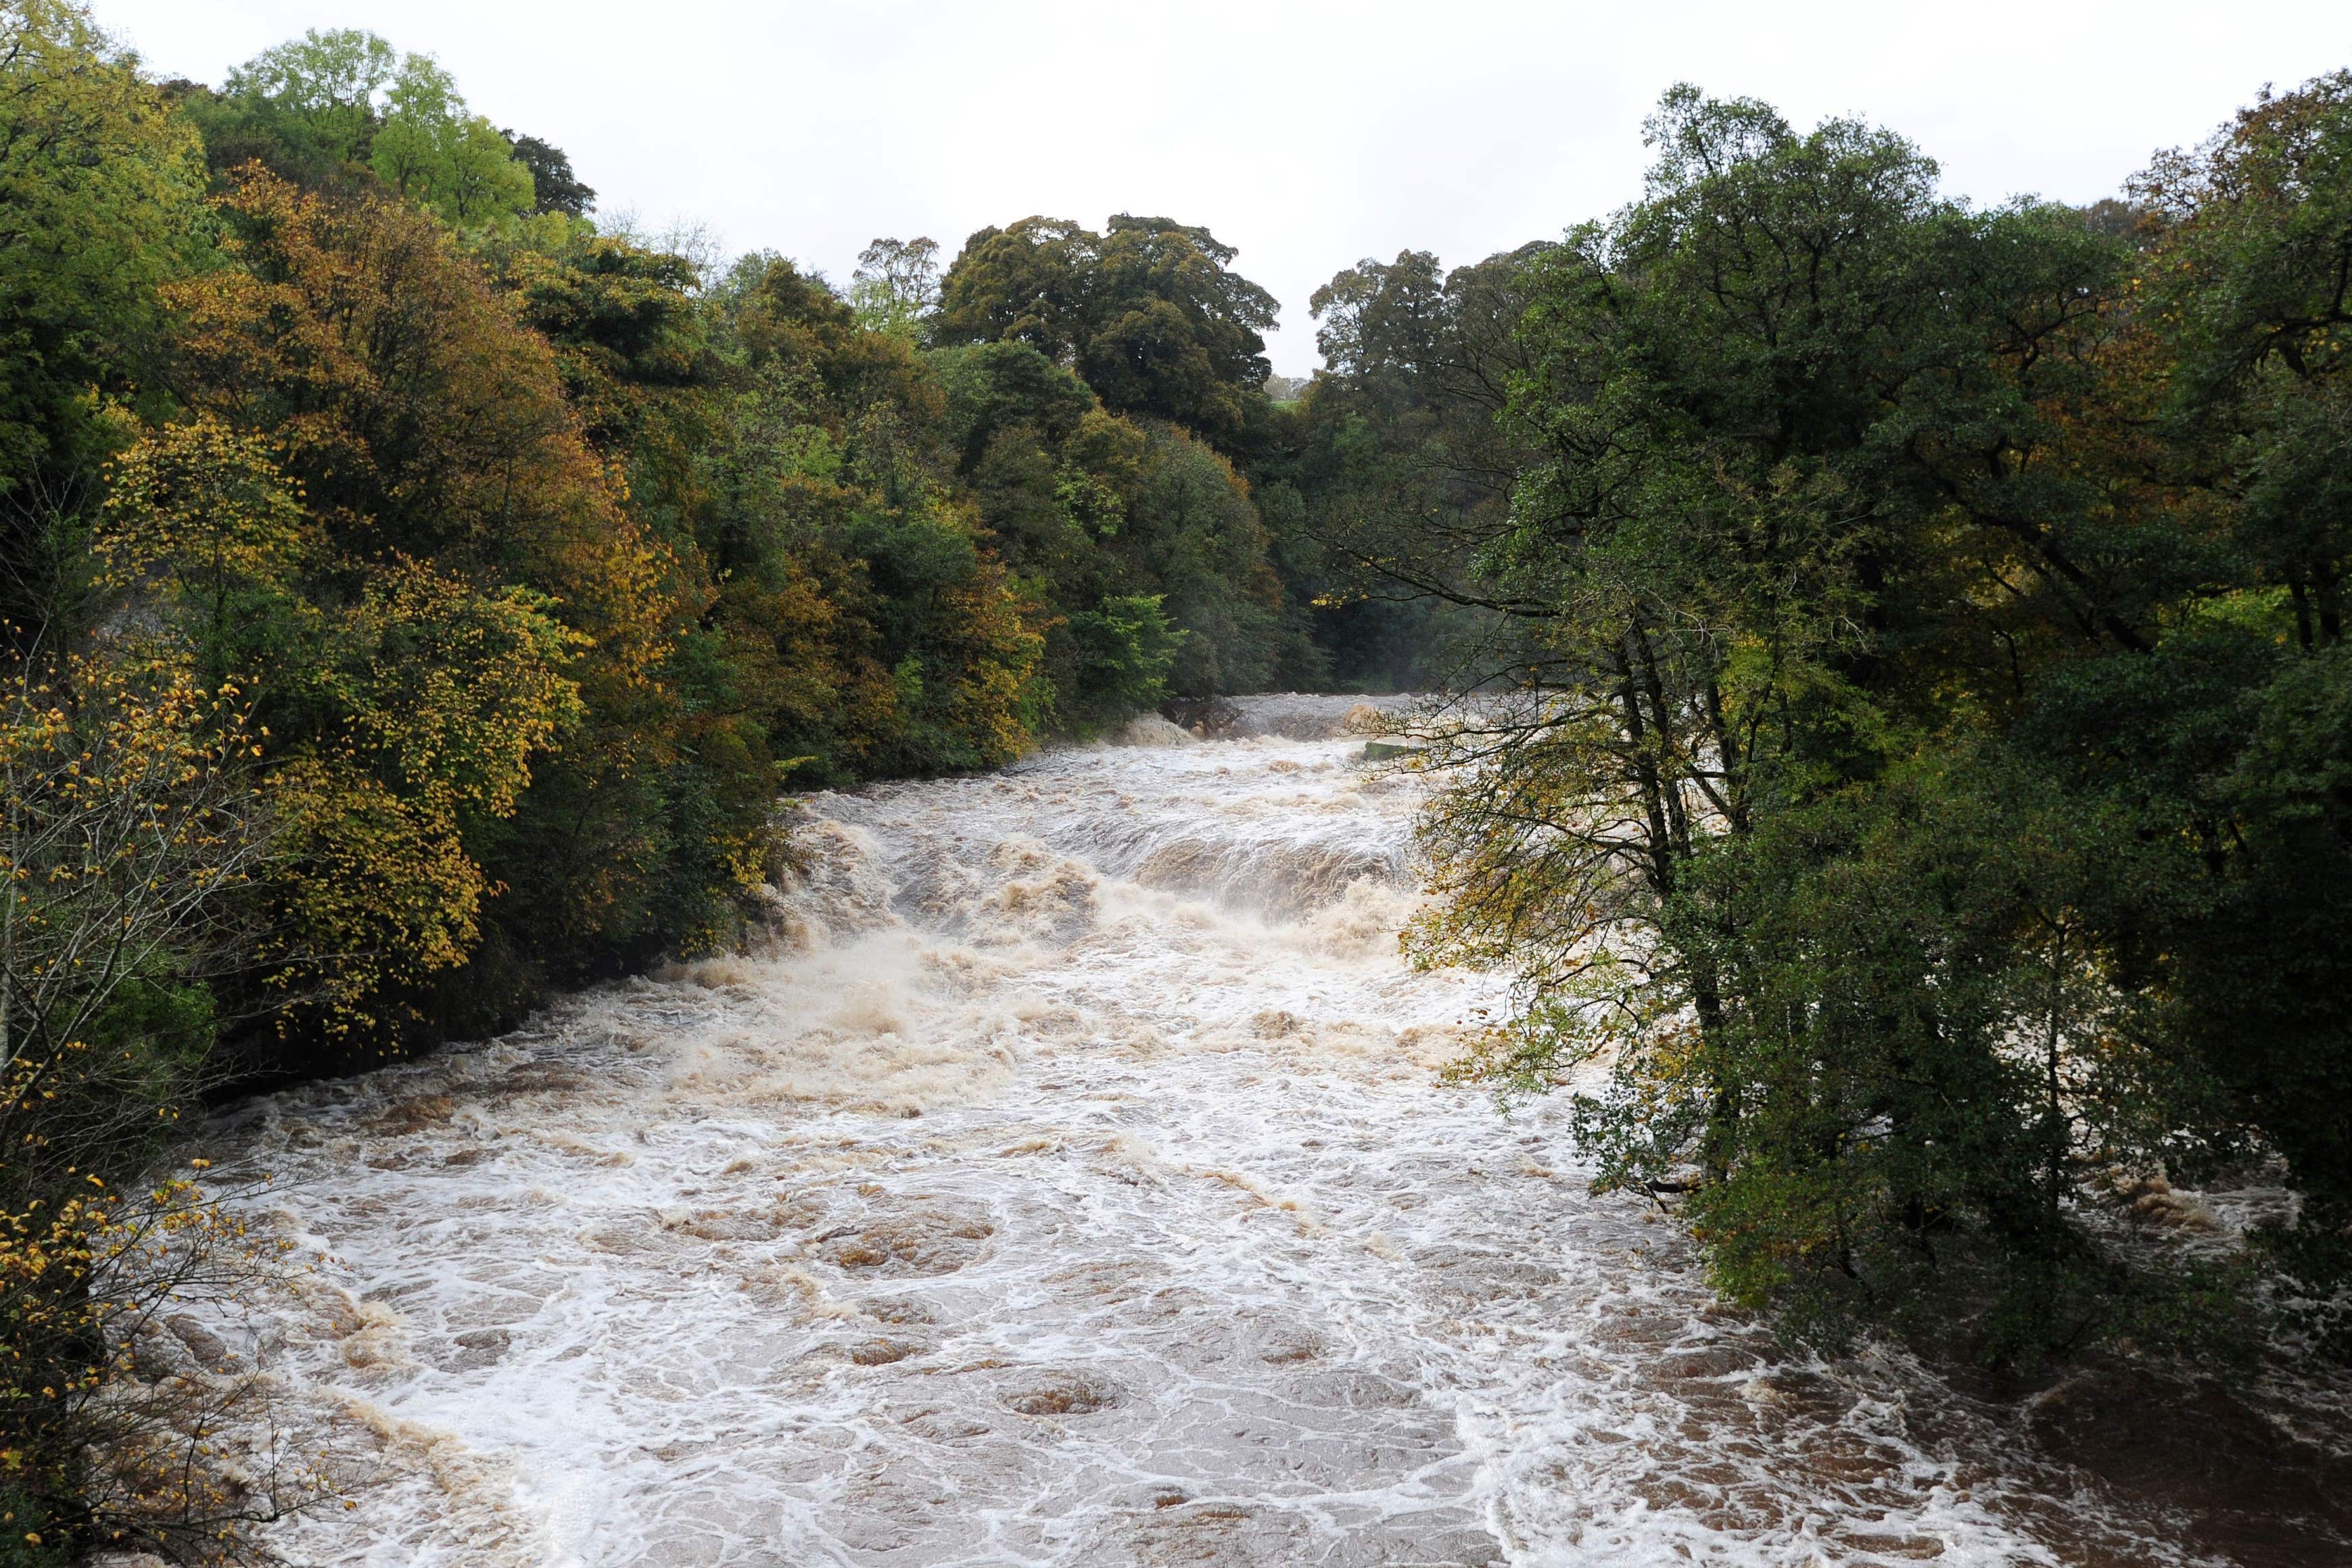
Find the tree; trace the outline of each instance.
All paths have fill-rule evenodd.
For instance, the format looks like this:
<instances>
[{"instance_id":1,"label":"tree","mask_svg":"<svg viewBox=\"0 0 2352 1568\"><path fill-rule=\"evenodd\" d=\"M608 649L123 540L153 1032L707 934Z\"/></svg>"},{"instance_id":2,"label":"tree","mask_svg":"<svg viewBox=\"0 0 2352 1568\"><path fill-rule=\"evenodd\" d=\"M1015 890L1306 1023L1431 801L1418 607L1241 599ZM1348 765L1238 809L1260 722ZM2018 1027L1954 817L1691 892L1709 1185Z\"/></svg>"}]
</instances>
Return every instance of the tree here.
<instances>
[{"instance_id":1,"label":"tree","mask_svg":"<svg viewBox=\"0 0 2352 1568\"><path fill-rule=\"evenodd\" d=\"M398 54L383 38L361 29L311 29L301 38L272 47L228 72L221 98L246 124L235 132L242 152L260 152L252 142L270 146L288 177L325 177L347 166L366 163L380 120L381 96L398 70Z\"/></svg>"},{"instance_id":2,"label":"tree","mask_svg":"<svg viewBox=\"0 0 2352 1568\"><path fill-rule=\"evenodd\" d=\"M594 209L596 192L577 178L568 155L561 149L535 137L503 129L499 133L513 148L513 157L530 173L535 195L534 211L541 215L557 212L576 218L584 217Z\"/></svg>"},{"instance_id":3,"label":"tree","mask_svg":"<svg viewBox=\"0 0 2352 1568\"><path fill-rule=\"evenodd\" d=\"M929 365L902 334L863 329L853 307L780 257L746 257L719 292L722 336L747 381L730 414L734 429L713 465L721 491L704 546L718 570L744 579L746 617L773 628L767 648L780 695L793 694L793 713L777 715L777 750L838 777L977 767L1008 759L1028 746L1039 711L1035 677L1041 643L1029 595L988 550L969 499L957 494L940 442L943 399Z\"/></svg>"},{"instance_id":4,"label":"tree","mask_svg":"<svg viewBox=\"0 0 2352 1568\"><path fill-rule=\"evenodd\" d=\"M1339 274L1311 298L1326 365L1276 445L1253 465L1262 488L1286 487L1297 497L1295 517L1277 536L1277 556L1292 599L1313 606L1315 634L1341 682L1403 689L1443 685L1468 650L1508 629L1492 614L1471 569L1478 550L1507 528L1510 490L1535 454L1501 419L1513 378L1528 368L1515 334L1527 303L1524 278L1549 246L1534 245L1446 273L1429 252L1402 252L1391 264L1368 258Z\"/></svg>"},{"instance_id":5,"label":"tree","mask_svg":"<svg viewBox=\"0 0 2352 1568\"><path fill-rule=\"evenodd\" d=\"M2338 71L2250 106L2199 149L2162 155L2133 188L2144 212L2144 300L2132 346L2158 380L2131 409L2162 432L2170 511L2196 532L2195 582L2148 651L2078 672L2049 725L2049 742L2089 786L2136 802L2153 832L2195 846L2194 904L2150 942L2146 975L2165 1003L2167 1028L2221 1084L2230 1111L2285 1157L2305 1204L2300 1226L2273 1237L2315 1302L2352 1278L2352 1028L2334 1000L2352 971L2352 655L2346 642L2346 576L2352 564L2352 72ZM2337 1348L2352 1354L2352 1323L2333 1322Z\"/></svg>"},{"instance_id":6,"label":"tree","mask_svg":"<svg viewBox=\"0 0 2352 1568\"><path fill-rule=\"evenodd\" d=\"M1128 567L1129 581L1153 584L1165 596L1170 618L1183 632L1166 679L1173 694L1193 698L1267 689L1282 668L1286 649L1281 586L1267 558L1268 539L1245 481L1224 457L1178 430L1148 432L1126 507L1126 524L1112 541L1112 553Z\"/></svg>"},{"instance_id":7,"label":"tree","mask_svg":"<svg viewBox=\"0 0 2352 1568\"><path fill-rule=\"evenodd\" d=\"M1140 686L1112 674L1099 640L1112 625L1141 625L1133 605L1149 599L1176 635L1165 675L1170 688L1189 696L1263 689L1276 680L1312 685L1312 656L1270 566L1267 531L1248 484L1229 461L1180 428L1109 413L1079 378L1024 342L1002 341L931 353L946 401L944 437L1002 559L1039 590L1048 612L1045 666L1060 721L1085 729L1126 716Z\"/></svg>"},{"instance_id":8,"label":"tree","mask_svg":"<svg viewBox=\"0 0 2352 1568\"><path fill-rule=\"evenodd\" d=\"M1169 674L1189 632L1170 623L1162 611L1162 594L1105 597L1097 610L1077 612L1068 621L1078 655L1077 702L1110 716L1154 708L1166 692Z\"/></svg>"},{"instance_id":9,"label":"tree","mask_svg":"<svg viewBox=\"0 0 2352 1568\"><path fill-rule=\"evenodd\" d=\"M384 113L369 149L369 165L392 189L434 211L453 226L465 227L533 210L537 203L532 171L516 159L514 147L486 118L471 113L449 74L429 57L411 53L403 59L388 88Z\"/></svg>"},{"instance_id":10,"label":"tree","mask_svg":"<svg viewBox=\"0 0 2352 1568\"><path fill-rule=\"evenodd\" d=\"M243 1395L235 1385L147 1384L131 1364L131 1333L176 1291L251 1282L267 1260L184 1184L167 1181L145 1197L127 1178L169 1135L175 1109L202 1086L216 1015L205 982L250 962L245 886L268 873L277 838L252 758L262 738L236 692L201 686L173 663L47 655L13 658L0 697L0 1505L9 1516L12 1561L62 1562L100 1542L220 1537L301 1501L302 1479L265 1464L243 1492L184 1461L181 1441L197 1441Z\"/></svg>"},{"instance_id":11,"label":"tree","mask_svg":"<svg viewBox=\"0 0 2352 1568\"><path fill-rule=\"evenodd\" d=\"M200 257L203 168L194 139L79 6L53 0L23 0L0 7L0 612L12 643L41 624L73 576L72 530L95 504L100 461L121 437L111 409L133 399L166 334L157 287Z\"/></svg>"},{"instance_id":12,"label":"tree","mask_svg":"<svg viewBox=\"0 0 2352 1568\"><path fill-rule=\"evenodd\" d=\"M2105 1171L2195 1159L2225 1144L2135 967L2140 943L2182 910L2179 838L2150 837L2130 803L2076 788L2032 730L2083 671L2145 658L2206 561L2189 520L2115 463L2125 406L2110 376L2129 248L2065 211L2022 204L1979 214L1936 200L1934 165L1895 136L1842 120L1800 136L1764 106L1675 90L1649 126L1658 155L1645 200L1535 262L1511 413L1537 455L1478 561L1482 601L1526 627L1507 699L1445 743L1465 773L1442 793L1427 834L1444 902L1420 927L1421 952L1515 965L1530 1005L1494 1042L1490 1069L1530 1084L1606 1047L1617 1083L1581 1110L1610 1184L1683 1194L1719 1284L1832 1340L1855 1320L1969 1322L1988 1354L2030 1359L2169 1312L2166 1270L2095 1246L2074 1207Z\"/></svg>"},{"instance_id":13,"label":"tree","mask_svg":"<svg viewBox=\"0 0 2352 1568\"><path fill-rule=\"evenodd\" d=\"M1025 342L1079 373L1113 412L1145 414L1183 424L1225 450L1238 450L1264 413L1264 384L1269 373L1263 334L1275 323L1278 307L1269 293L1230 270L1237 251L1216 241L1208 230L1160 218L1117 214L1099 235L1066 220L1029 217L1004 229L986 228L971 236L942 282L940 310L930 328L931 341L943 346L1004 340Z\"/></svg>"},{"instance_id":14,"label":"tree","mask_svg":"<svg viewBox=\"0 0 2352 1568\"><path fill-rule=\"evenodd\" d=\"M866 328L918 338L928 317L938 308L940 294L937 243L926 236L905 242L890 238L877 238L862 252L850 293L850 301Z\"/></svg>"},{"instance_id":15,"label":"tree","mask_svg":"<svg viewBox=\"0 0 2352 1568\"><path fill-rule=\"evenodd\" d=\"M688 591L677 559L619 506L610 472L586 444L547 342L524 328L433 219L387 197L306 194L268 174L249 171L220 204L238 264L171 288L187 323L176 388L184 403L267 451L278 485L301 506L299 553L277 563L232 621L244 680L279 740L277 787L303 848L278 889L275 929L289 972L329 1004L320 1024L369 1050L392 1046L437 1016L512 1005L544 925L635 917L659 807L628 789L624 830L580 841L593 865L569 864L562 891L532 903L484 904L509 874L509 821L579 807L526 789L552 752L593 779L649 777L672 758L679 716L662 678ZM124 504L150 510L186 484L132 489ZM487 994L471 1002L437 993L459 969ZM515 960L470 968L484 944ZM320 1049L321 1036L298 1033L282 1049ZM131 535L169 532L142 520Z\"/></svg>"},{"instance_id":16,"label":"tree","mask_svg":"<svg viewBox=\"0 0 2352 1568\"><path fill-rule=\"evenodd\" d=\"M595 193L577 182L562 152L533 138L527 152L468 107L449 74L428 55L400 53L381 37L356 29L311 30L232 69L217 94L192 82L173 83L170 91L200 131L215 174L226 180L248 162L258 162L279 177L309 189L340 189L373 176L459 229L476 229L526 213L584 214Z\"/></svg>"},{"instance_id":17,"label":"tree","mask_svg":"<svg viewBox=\"0 0 2352 1568\"><path fill-rule=\"evenodd\" d=\"M11 674L0 737L0 866L9 891L0 901L0 1113L12 1197L37 1191L88 1152L117 1141L120 1118L151 1119L173 1076L194 1065L188 1035L202 1039L209 1009L175 988L241 957L233 893L264 869L272 845L248 758L259 739L235 692L212 694L176 670L139 674L86 659L57 665L19 659ZM120 1032L121 1008L138 1011L161 1002L193 1009L192 1028L159 1030L127 1052L99 1049L102 1038ZM161 1080L133 1091L127 1081L150 1074Z\"/></svg>"}]
</instances>

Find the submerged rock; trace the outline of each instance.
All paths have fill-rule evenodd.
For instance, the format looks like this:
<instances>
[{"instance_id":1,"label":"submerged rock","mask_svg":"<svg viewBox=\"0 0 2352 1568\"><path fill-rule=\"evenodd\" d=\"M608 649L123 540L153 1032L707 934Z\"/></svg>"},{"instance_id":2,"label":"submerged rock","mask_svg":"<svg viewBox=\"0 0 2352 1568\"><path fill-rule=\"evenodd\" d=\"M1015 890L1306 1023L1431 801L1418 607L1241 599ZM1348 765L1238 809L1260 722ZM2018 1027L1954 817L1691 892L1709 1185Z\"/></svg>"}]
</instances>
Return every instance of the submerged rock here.
<instances>
[{"instance_id":1,"label":"submerged rock","mask_svg":"<svg viewBox=\"0 0 2352 1568\"><path fill-rule=\"evenodd\" d=\"M1153 747L1198 745L1202 738L1157 713L1145 713L1133 717L1113 736L1113 744L1133 747Z\"/></svg>"}]
</instances>

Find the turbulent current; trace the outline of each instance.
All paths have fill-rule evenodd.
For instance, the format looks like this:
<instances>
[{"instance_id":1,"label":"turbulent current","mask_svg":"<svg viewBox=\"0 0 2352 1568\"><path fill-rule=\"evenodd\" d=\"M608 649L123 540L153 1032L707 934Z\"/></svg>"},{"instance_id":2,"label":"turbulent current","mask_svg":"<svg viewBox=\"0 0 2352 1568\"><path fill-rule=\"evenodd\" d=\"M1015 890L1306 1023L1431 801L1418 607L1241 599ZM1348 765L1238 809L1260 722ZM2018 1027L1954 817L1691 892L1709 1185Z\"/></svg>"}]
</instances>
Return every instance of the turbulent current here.
<instances>
[{"instance_id":1,"label":"turbulent current","mask_svg":"<svg viewBox=\"0 0 2352 1568\"><path fill-rule=\"evenodd\" d=\"M1547 1564L2122 1563L2209 1562L2166 1521L2021 1442L2009 1407L1976 1404L1888 1354L1829 1365L1780 1359L1755 1324L1713 1307L1672 1225L1630 1197L1592 1198L1559 1103L1513 1109L1436 1076L1503 997L1492 977L1406 967L1395 935L1412 907L1412 780L1369 764L1339 723L1343 698L1244 703L1239 737L1200 743L1163 724L1135 744L1054 750L993 777L896 785L808 801L794 835L803 860L761 951L573 998L506 1039L253 1103L210 1137L223 1171L269 1176L255 1210L307 1263L294 1294L233 1325L299 1429L340 1433L354 1501L280 1526L270 1542L295 1563L608 1568L699 1565Z\"/></svg>"}]
</instances>

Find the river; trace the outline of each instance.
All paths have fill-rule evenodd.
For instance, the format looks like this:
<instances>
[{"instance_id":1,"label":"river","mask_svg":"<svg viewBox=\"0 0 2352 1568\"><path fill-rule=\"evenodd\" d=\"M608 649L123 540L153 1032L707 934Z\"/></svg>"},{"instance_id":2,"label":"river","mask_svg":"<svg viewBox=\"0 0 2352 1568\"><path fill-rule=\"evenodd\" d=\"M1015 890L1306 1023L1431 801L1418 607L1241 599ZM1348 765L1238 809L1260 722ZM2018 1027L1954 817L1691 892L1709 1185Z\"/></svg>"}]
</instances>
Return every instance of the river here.
<instances>
[{"instance_id":1,"label":"river","mask_svg":"<svg viewBox=\"0 0 2352 1568\"><path fill-rule=\"evenodd\" d=\"M1779 1357L1756 1324L1714 1307L1673 1224L1633 1198L1591 1197L1559 1103L1513 1108L1435 1076L1504 993L1491 977L1408 969L1394 935L1412 907L1412 780L1365 764L1338 698L1246 702L1239 739L1055 749L992 777L891 785L808 801L796 836L805 862L761 951L571 998L509 1038L251 1103L210 1135L223 1175L269 1174L254 1210L306 1260L301 1290L235 1326L300 1426L333 1420L360 1487L271 1537L293 1563L409 1568L685 1568L690 1565L1457 1565L2188 1563L2218 1560L2180 1522L2026 1443L2016 1406L1967 1398L1889 1351L1828 1364Z\"/></svg>"}]
</instances>

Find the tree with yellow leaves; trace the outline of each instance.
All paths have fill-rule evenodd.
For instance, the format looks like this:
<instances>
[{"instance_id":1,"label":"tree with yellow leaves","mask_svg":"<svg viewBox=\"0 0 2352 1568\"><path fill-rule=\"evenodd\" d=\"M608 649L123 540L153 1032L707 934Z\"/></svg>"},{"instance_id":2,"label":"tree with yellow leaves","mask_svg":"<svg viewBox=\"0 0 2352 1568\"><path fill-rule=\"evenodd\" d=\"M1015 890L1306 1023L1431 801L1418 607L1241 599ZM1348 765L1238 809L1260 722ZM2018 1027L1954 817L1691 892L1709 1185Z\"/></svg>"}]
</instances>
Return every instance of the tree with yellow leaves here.
<instances>
[{"instance_id":1,"label":"tree with yellow leaves","mask_svg":"<svg viewBox=\"0 0 2352 1568\"><path fill-rule=\"evenodd\" d=\"M215 1531L236 1517L277 1513L289 1496L230 1498L216 1488L217 1472L167 1463L187 1444L206 1445L249 1392L241 1380L143 1380L129 1375L135 1331L171 1300L247 1279L269 1260L192 1188L172 1182L143 1195L119 1191L102 1173L155 1152L197 1083L215 1026L208 979L251 960L244 891L266 875L276 850L271 815L256 783L259 745L241 695L152 663L75 658L16 661L0 692L0 1542L64 1553L100 1541Z\"/></svg>"}]
</instances>

